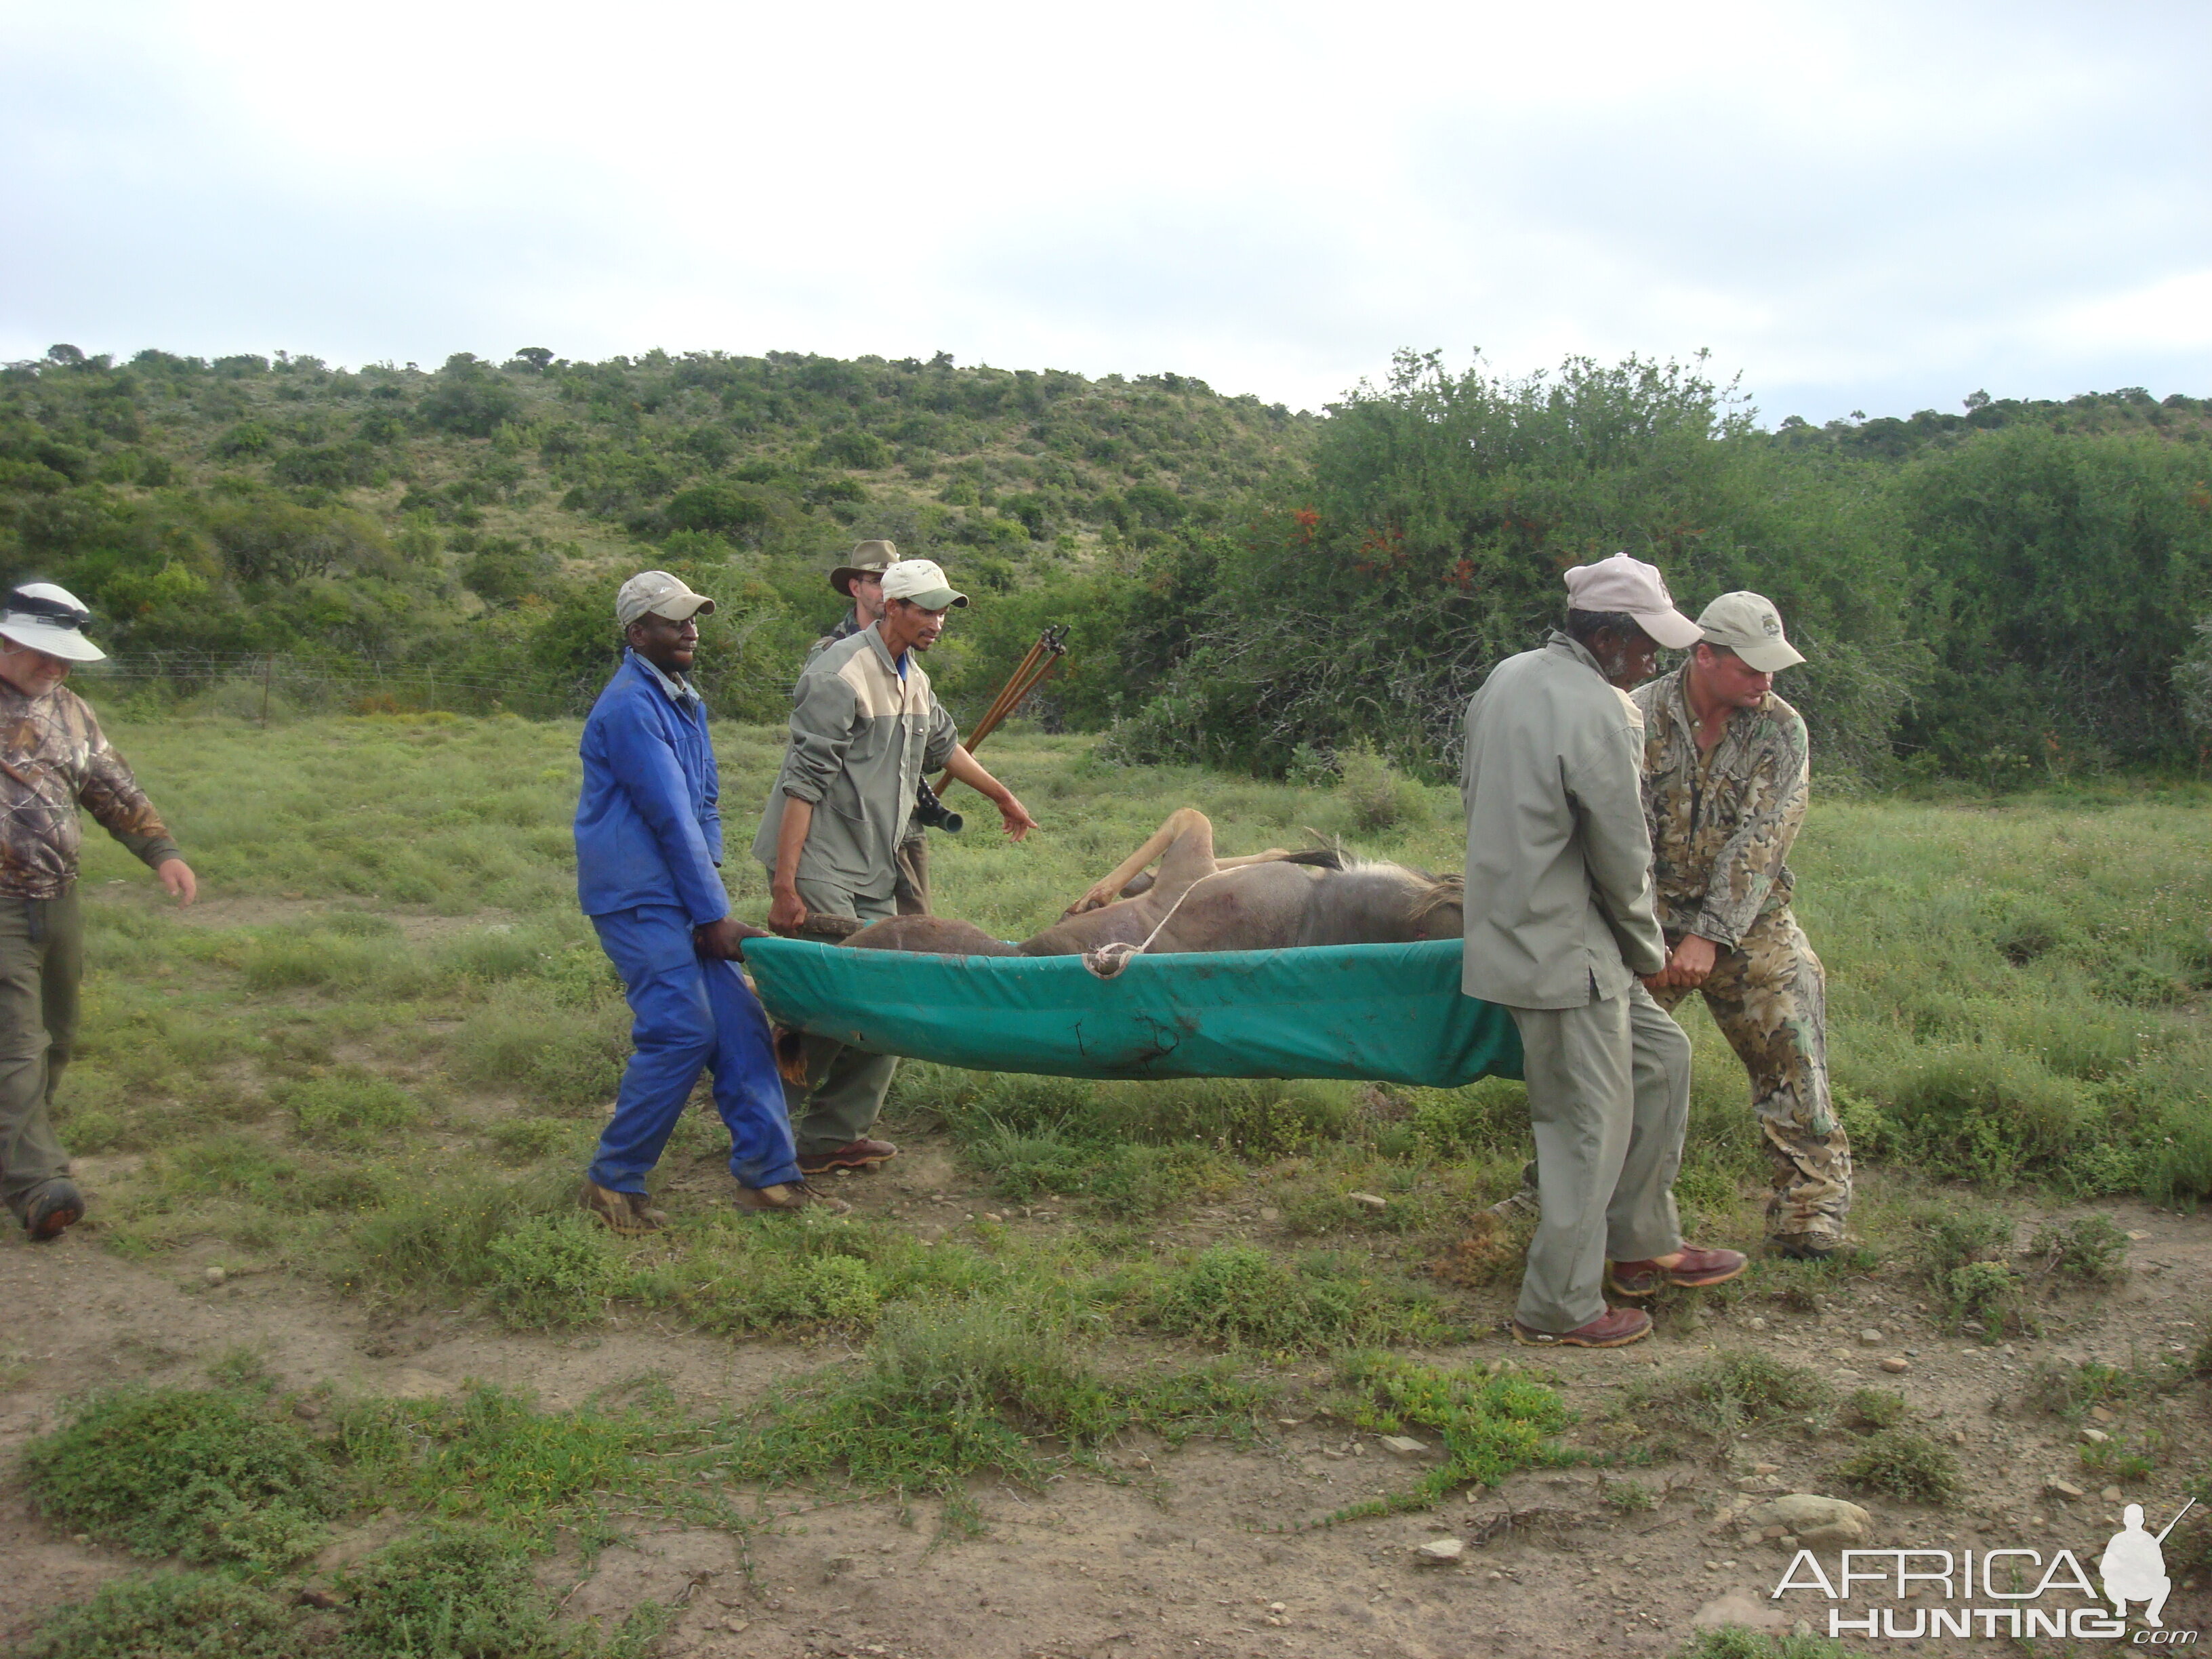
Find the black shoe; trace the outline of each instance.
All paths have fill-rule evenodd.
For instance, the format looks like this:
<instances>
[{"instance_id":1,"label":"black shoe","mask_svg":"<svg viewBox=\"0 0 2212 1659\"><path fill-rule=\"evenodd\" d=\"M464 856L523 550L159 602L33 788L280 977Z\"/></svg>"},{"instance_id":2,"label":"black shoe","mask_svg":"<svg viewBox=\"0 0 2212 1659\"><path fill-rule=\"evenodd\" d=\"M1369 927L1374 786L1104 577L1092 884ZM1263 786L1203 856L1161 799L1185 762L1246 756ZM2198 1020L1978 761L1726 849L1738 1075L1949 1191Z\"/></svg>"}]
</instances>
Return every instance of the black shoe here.
<instances>
[{"instance_id":1,"label":"black shoe","mask_svg":"<svg viewBox=\"0 0 2212 1659\"><path fill-rule=\"evenodd\" d=\"M27 1234L34 1242L50 1242L82 1218L85 1210L84 1198L70 1180L56 1177L36 1190L24 1208L23 1222Z\"/></svg>"}]
</instances>

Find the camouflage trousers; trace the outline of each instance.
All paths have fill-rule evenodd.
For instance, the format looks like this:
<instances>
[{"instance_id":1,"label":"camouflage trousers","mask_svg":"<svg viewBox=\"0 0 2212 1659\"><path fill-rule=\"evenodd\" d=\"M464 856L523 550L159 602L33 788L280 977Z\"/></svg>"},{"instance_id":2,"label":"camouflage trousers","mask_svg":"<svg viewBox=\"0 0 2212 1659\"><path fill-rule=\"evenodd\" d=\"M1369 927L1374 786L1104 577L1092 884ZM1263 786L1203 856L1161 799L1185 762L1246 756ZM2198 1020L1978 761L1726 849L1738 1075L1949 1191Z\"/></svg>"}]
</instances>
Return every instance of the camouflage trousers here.
<instances>
[{"instance_id":1,"label":"camouflage trousers","mask_svg":"<svg viewBox=\"0 0 2212 1659\"><path fill-rule=\"evenodd\" d=\"M1772 1190L1766 1209L1768 1233L1777 1240L1803 1238L1832 1244L1843 1237L1851 1194L1851 1160L1847 1136L1833 1109L1825 1054L1825 969L1786 905L1759 917L1735 948L1720 950L1714 969L1699 989L1715 1021L1747 1069L1753 1107L1764 1133L1772 1168ZM1686 987L1654 990L1654 999L1671 1013L1690 993ZM1670 949L1681 935L1668 933Z\"/></svg>"}]
</instances>

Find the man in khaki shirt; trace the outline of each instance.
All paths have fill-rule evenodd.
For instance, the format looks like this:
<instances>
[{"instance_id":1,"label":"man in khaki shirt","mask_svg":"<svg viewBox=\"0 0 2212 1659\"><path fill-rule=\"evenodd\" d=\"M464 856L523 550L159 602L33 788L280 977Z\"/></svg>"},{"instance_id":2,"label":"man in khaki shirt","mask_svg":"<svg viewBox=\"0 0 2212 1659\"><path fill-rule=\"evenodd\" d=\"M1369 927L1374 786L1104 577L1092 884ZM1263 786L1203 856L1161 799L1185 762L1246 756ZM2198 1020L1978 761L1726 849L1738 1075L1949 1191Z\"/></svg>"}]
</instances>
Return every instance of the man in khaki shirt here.
<instances>
[{"instance_id":1,"label":"man in khaki shirt","mask_svg":"<svg viewBox=\"0 0 2212 1659\"><path fill-rule=\"evenodd\" d=\"M790 744L752 847L770 877L772 927L795 932L813 912L872 923L896 914L896 855L923 773L941 766L995 804L1006 835L1018 842L1036 826L1018 799L969 755L919 659L941 635L949 611L969 604L931 560L906 560L891 564L882 575L885 609L879 621L813 656L799 680L790 723ZM784 1086L802 1175L873 1169L897 1154L896 1146L871 1134L898 1062L811 1035L805 1042L808 1083Z\"/></svg>"},{"instance_id":2,"label":"man in khaki shirt","mask_svg":"<svg viewBox=\"0 0 2212 1659\"><path fill-rule=\"evenodd\" d=\"M1825 970L1790 908L1795 881L1787 861L1808 801L1808 741L1802 717L1772 691L1773 674L1805 660L1787 639L1775 605L1759 594L1740 591L1717 598L1698 618L1701 637L1681 667L1637 690L1634 699L1645 717L1644 804L1652 832L1658 914L1670 951L1667 967L1647 982L1659 1005L1670 1012L1696 989L1746 1067L1772 1168L1773 1190L1766 1209L1770 1247L1784 1256L1818 1260L1843 1247L1853 1180L1850 1142L1832 1104L1825 1048Z\"/></svg>"},{"instance_id":3,"label":"man in khaki shirt","mask_svg":"<svg viewBox=\"0 0 2212 1659\"><path fill-rule=\"evenodd\" d=\"M1696 625L1675 611L1657 569L1622 554L1566 573L1569 603L1565 630L1495 668L1468 707L1463 787L1468 815L1463 992L1507 1006L1522 1036L1540 1210L1512 1327L1516 1340L1534 1346L1620 1346L1649 1334L1650 1316L1634 1307L1607 1308L1602 1285L1634 1298L1666 1286L1715 1285L1743 1271L1742 1255L1685 1245L1672 1194L1687 1120L1690 1045L1639 982L1665 966L1665 946L1652 902L1650 843L1639 791L1640 724L1625 690L1649 675L1658 645L1683 647L1698 637Z\"/></svg>"}]
</instances>

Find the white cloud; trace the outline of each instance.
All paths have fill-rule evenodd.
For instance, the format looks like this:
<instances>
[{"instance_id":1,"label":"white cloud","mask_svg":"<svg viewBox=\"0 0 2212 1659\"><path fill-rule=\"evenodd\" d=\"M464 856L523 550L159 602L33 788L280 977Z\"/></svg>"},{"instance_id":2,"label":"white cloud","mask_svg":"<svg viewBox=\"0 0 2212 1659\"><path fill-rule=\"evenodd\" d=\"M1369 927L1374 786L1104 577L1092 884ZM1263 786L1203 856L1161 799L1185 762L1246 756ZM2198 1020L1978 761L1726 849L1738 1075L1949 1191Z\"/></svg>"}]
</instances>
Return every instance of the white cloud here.
<instances>
[{"instance_id":1,"label":"white cloud","mask_svg":"<svg viewBox=\"0 0 2212 1659\"><path fill-rule=\"evenodd\" d=\"M1515 5L1147 3L1079 9L978 3L520 5L431 0L44 5L0 7L12 94L0 115L0 212L25 232L0 260L0 355L25 356L63 337L91 349L307 350L342 361L502 353L527 341L579 356L648 348L915 353L1097 372L1175 368L1291 404L1317 405L1411 344L1526 371L1572 351L1680 356L1708 345L1774 415L1949 404L1969 389L2040 396L2124 383L2212 392L2202 275L2212 264L2201 94L2212 15L2198 4L1867 6L1840 12L1750 3Z\"/></svg>"}]
</instances>

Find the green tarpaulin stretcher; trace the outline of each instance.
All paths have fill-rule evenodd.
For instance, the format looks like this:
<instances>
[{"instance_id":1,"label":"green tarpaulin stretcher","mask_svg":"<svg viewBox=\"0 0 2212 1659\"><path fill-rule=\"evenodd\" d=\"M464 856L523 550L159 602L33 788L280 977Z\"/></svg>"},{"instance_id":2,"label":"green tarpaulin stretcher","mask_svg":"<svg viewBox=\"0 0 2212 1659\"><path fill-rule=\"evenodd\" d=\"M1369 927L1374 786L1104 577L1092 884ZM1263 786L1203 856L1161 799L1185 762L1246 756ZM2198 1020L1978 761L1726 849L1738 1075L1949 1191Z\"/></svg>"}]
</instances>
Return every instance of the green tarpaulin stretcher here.
<instances>
[{"instance_id":1,"label":"green tarpaulin stretcher","mask_svg":"<svg viewBox=\"0 0 2212 1659\"><path fill-rule=\"evenodd\" d=\"M1516 1030L1504 1008L1462 995L1460 941L1137 956L1110 979L1091 973L1080 957L1006 957L926 956L769 938L746 941L744 956L768 1011L782 1023L866 1049L977 1070L1127 1079L1213 1077L1357 1079L1455 1088L1490 1074L1519 1077L1522 1060Z\"/></svg>"}]
</instances>

